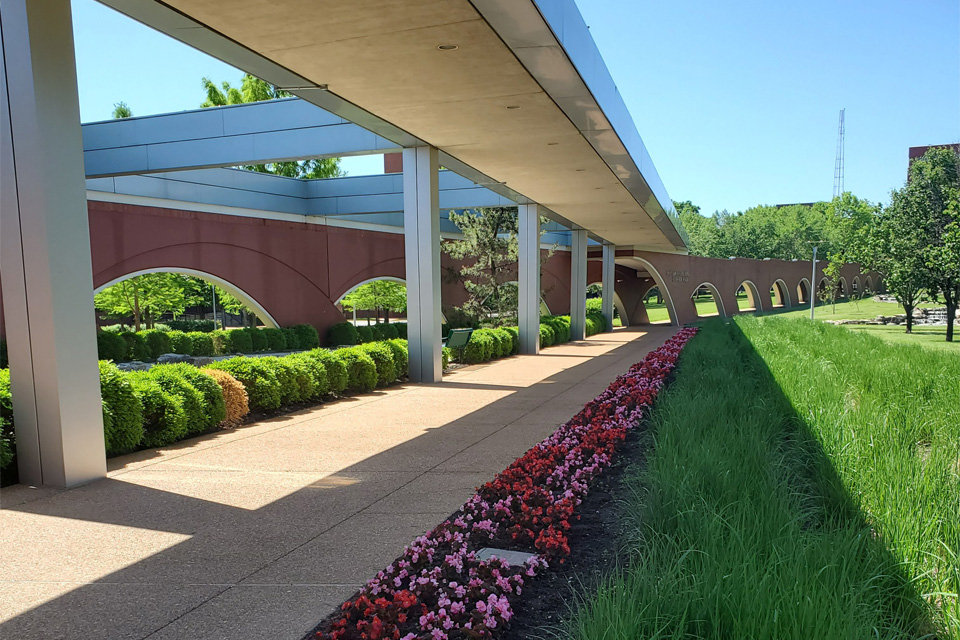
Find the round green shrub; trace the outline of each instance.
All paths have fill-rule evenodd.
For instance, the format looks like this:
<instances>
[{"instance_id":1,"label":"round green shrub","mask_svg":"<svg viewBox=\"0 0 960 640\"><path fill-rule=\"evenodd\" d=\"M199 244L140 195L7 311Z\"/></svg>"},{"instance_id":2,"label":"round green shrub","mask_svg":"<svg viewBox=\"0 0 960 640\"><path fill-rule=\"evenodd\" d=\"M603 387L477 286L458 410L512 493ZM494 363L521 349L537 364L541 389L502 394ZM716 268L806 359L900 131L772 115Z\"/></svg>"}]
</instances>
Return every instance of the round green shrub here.
<instances>
[{"instance_id":1,"label":"round green shrub","mask_svg":"<svg viewBox=\"0 0 960 640\"><path fill-rule=\"evenodd\" d=\"M297 331L292 327L286 327L281 329L280 329L285 340L285 349L289 351L295 351L301 349L300 341L300 337Z\"/></svg>"},{"instance_id":2,"label":"round green shrub","mask_svg":"<svg viewBox=\"0 0 960 640\"><path fill-rule=\"evenodd\" d=\"M372 342L384 340L385 336L382 330L383 325L378 323L370 326L373 337Z\"/></svg>"},{"instance_id":3,"label":"round green shrub","mask_svg":"<svg viewBox=\"0 0 960 640\"><path fill-rule=\"evenodd\" d=\"M167 333L154 329L144 330L138 333L145 341L151 359L156 360L160 355L171 352L171 339Z\"/></svg>"},{"instance_id":4,"label":"round green shrub","mask_svg":"<svg viewBox=\"0 0 960 640\"><path fill-rule=\"evenodd\" d=\"M467 363L473 364L485 362L490 360L492 356L495 343L494 337L482 330L475 330L472 335L467 345L463 350L463 360Z\"/></svg>"},{"instance_id":5,"label":"round green shrub","mask_svg":"<svg viewBox=\"0 0 960 640\"><path fill-rule=\"evenodd\" d=\"M347 374L347 385L346 390L353 393L367 393L376 387L378 379L378 373L376 365L372 358L358 347L350 347L335 351L333 355L344 364Z\"/></svg>"},{"instance_id":6,"label":"round green shrub","mask_svg":"<svg viewBox=\"0 0 960 640\"><path fill-rule=\"evenodd\" d=\"M383 336L383 339L388 340L393 339L397 339L399 335L395 324L379 324L380 331Z\"/></svg>"},{"instance_id":7,"label":"round green shrub","mask_svg":"<svg viewBox=\"0 0 960 640\"><path fill-rule=\"evenodd\" d=\"M316 400L322 398L330 393L330 386L326 367L320 359L312 356L307 353L298 353L283 357L284 359L295 363L306 371L313 381L313 388L310 395L303 395L302 400Z\"/></svg>"},{"instance_id":8,"label":"round green shrub","mask_svg":"<svg viewBox=\"0 0 960 640\"><path fill-rule=\"evenodd\" d=\"M286 338L280 329L272 328L265 328L257 331L265 338L267 345L266 351L277 352L286 350L287 346Z\"/></svg>"},{"instance_id":9,"label":"round green shrub","mask_svg":"<svg viewBox=\"0 0 960 640\"><path fill-rule=\"evenodd\" d=\"M190 338L192 345L192 355L197 356L211 356L215 355L214 339L211 333L197 331L187 333L187 337Z\"/></svg>"},{"instance_id":10,"label":"round green shrub","mask_svg":"<svg viewBox=\"0 0 960 640\"><path fill-rule=\"evenodd\" d=\"M126 342L127 348L127 360L146 361L150 360L150 356L149 351L143 338L139 335L133 332L122 332L118 335Z\"/></svg>"},{"instance_id":11,"label":"round green shrub","mask_svg":"<svg viewBox=\"0 0 960 640\"><path fill-rule=\"evenodd\" d=\"M359 343L368 343L374 341L375 338L372 326L364 325L355 326L359 337Z\"/></svg>"},{"instance_id":12,"label":"round green shrub","mask_svg":"<svg viewBox=\"0 0 960 640\"><path fill-rule=\"evenodd\" d=\"M301 365L285 358L269 357L261 358L263 365L271 367L280 386L281 406L298 402L305 399L309 399L315 393L315 386L309 372Z\"/></svg>"},{"instance_id":13,"label":"round green shrub","mask_svg":"<svg viewBox=\"0 0 960 640\"><path fill-rule=\"evenodd\" d=\"M102 331L97 334L97 340L98 358L101 360L110 360L116 362L122 362L128 360L128 353L129 349L128 344L119 334L112 332L106 332Z\"/></svg>"},{"instance_id":14,"label":"round green shrub","mask_svg":"<svg viewBox=\"0 0 960 640\"><path fill-rule=\"evenodd\" d=\"M248 395L249 405L252 410L272 410L280 407L282 395L280 384L276 376L274 367L262 363L263 358L249 358L240 356L214 363L208 368L223 370L232 375L244 385Z\"/></svg>"},{"instance_id":15,"label":"round green shrub","mask_svg":"<svg viewBox=\"0 0 960 640\"><path fill-rule=\"evenodd\" d=\"M293 326L292 329L297 335L298 339L298 349L313 349L319 347L319 335L317 330L313 325L303 323Z\"/></svg>"},{"instance_id":16,"label":"round green shrub","mask_svg":"<svg viewBox=\"0 0 960 640\"><path fill-rule=\"evenodd\" d=\"M161 376L176 376L181 378L202 394L203 400L202 410L203 420L203 427L194 431L205 431L214 429L226 416L225 404L221 387L212 377L205 374L192 365L185 363L156 365L149 371L157 380Z\"/></svg>"},{"instance_id":17,"label":"round green shrub","mask_svg":"<svg viewBox=\"0 0 960 640\"><path fill-rule=\"evenodd\" d=\"M187 417L183 407L183 401L177 396L164 390L156 380L146 372L130 372L129 379L134 393L141 402L143 411L143 437L140 444L144 447L156 447L168 445L187 436Z\"/></svg>"},{"instance_id":18,"label":"round green shrub","mask_svg":"<svg viewBox=\"0 0 960 640\"><path fill-rule=\"evenodd\" d=\"M541 324L540 327L540 347L542 348L552 346L554 343L554 331L549 325Z\"/></svg>"},{"instance_id":19,"label":"round green shrub","mask_svg":"<svg viewBox=\"0 0 960 640\"><path fill-rule=\"evenodd\" d=\"M169 339L170 347L173 353L185 355L193 355L193 342L191 337L186 333L182 331L170 331L168 335Z\"/></svg>"},{"instance_id":20,"label":"round green shrub","mask_svg":"<svg viewBox=\"0 0 960 640\"><path fill-rule=\"evenodd\" d=\"M141 403L135 394L126 374L119 370L112 362L100 361L99 366L105 446L108 457L135 450L143 436L143 411Z\"/></svg>"},{"instance_id":21,"label":"round green shrub","mask_svg":"<svg viewBox=\"0 0 960 640\"><path fill-rule=\"evenodd\" d=\"M500 338L500 348L499 357L506 357L513 354L513 338L511 333L505 328L497 328L492 330Z\"/></svg>"},{"instance_id":22,"label":"round green shrub","mask_svg":"<svg viewBox=\"0 0 960 640\"><path fill-rule=\"evenodd\" d=\"M391 339L383 342L392 352L394 362L396 370L396 374L398 378L404 377L408 375L409 356L408 345L406 339Z\"/></svg>"},{"instance_id":23,"label":"round green shrub","mask_svg":"<svg viewBox=\"0 0 960 640\"><path fill-rule=\"evenodd\" d=\"M510 334L512 343L511 354L519 354L519 347L520 343L519 338L519 332L518 327L506 327L502 329Z\"/></svg>"},{"instance_id":24,"label":"round green shrub","mask_svg":"<svg viewBox=\"0 0 960 640\"><path fill-rule=\"evenodd\" d=\"M252 351L255 352L260 352L267 351L269 347L267 336L262 330L254 328L250 328L242 330L249 335L251 339Z\"/></svg>"},{"instance_id":25,"label":"round green shrub","mask_svg":"<svg viewBox=\"0 0 960 640\"><path fill-rule=\"evenodd\" d=\"M187 434L190 435L202 433L208 429L211 424L204 406L205 396L173 365L159 365L150 369L149 374L166 391L173 394L181 399L187 422ZM220 397L222 403L222 393Z\"/></svg>"},{"instance_id":26,"label":"round green shrub","mask_svg":"<svg viewBox=\"0 0 960 640\"><path fill-rule=\"evenodd\" d=\"M360 339L357 328L350 322L341 322L330 327L327 336L327 344L333 347L359 344Z\"/></svg>"},{"instance_id":27,"label":"round green shrub","mask_svg":"<svg viewBox=\"0 0 960 640\"><path fill-rule=\"evenodd\" d=\"M452 349L443 346L442 351L442 367L445 371L448 367L453 357Z\"/></svg>"},{"instance_id":28,"label":"round green shrub","mask_svg":"<svg viewBox=\"0 0 960 640\"><path fill-rule=\"evenodd\" d=\"M380 341L359 346L375 363L378 377L377 386L384 387L394 382L397 378L397 373L392 350L384 341Z\"/></svg>"},{"instance_id":29,"label":"round green shrub","mask_svg":"<svg viewBox=\"0 0 960 640\"><path fill-rule=\"evenodd\" d=\"M326 370L327 380L329 388L329 393L340 394L347 388L348 382L348 373L345 364L331 352L325 349L315 349L301 355L311 358L322 364Z\"/></svg>"},{"instance_id":30,"label":"round green shrub","mask_svg":"<svg viewBox=\"0 0 960 640\"><path fill-rule=\"evenodd\" d=\"M406 340L408 336L407 329L407 323L403 322L399 322L397 323L392 323L392 325L396 330L398 334L398 338Z\"/></svg>"},{"instance_id":31,"label":"round green shrub","mask_svg":"<svg viewBox=\"0 0 960 640\"><path fill-rule=\"evenodd\" d=\"M226 332L230 342L229 353L252 353L254 350L251 334L251 330L245 329L234 329Z\"/></svg>"}]
</instances>

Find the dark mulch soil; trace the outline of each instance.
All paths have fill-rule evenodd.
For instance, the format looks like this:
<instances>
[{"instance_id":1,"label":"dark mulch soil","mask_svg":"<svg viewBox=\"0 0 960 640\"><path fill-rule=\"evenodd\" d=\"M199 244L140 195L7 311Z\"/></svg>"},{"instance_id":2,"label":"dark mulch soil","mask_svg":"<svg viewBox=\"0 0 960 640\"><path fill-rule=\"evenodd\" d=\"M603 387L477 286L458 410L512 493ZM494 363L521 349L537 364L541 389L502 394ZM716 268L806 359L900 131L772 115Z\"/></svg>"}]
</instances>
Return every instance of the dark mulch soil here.
<instances>
[{"instance_id":1,"label":"dark mulch soil","mask_svg":"<svg viewBox=\"0 0 960 640\"><path fill-rule=\"evenodd\" d=\"M580 519L573 524L569 534L571 554L562 564L556 562L546 571L527 581L520 597L510 598L515 614L502 640L526 640L556 637L570 616L578 594L587 594L616 567L618 558L623 559L621 544L619 518L619 502L622 498L624 472L631 464L644 462L649 440L647 425L645 421L641 426L631 430L621 448L613 465L597 480L579 509ZM326 631L339 617L339 610L334 610L305 636L303 640L313 640L318 631ZM498 547L527 551L505 541ZM359 590L349 598L354 600L359 594ZM458 510L450 518L460 514Z\"/></svg>"}]
</instances>

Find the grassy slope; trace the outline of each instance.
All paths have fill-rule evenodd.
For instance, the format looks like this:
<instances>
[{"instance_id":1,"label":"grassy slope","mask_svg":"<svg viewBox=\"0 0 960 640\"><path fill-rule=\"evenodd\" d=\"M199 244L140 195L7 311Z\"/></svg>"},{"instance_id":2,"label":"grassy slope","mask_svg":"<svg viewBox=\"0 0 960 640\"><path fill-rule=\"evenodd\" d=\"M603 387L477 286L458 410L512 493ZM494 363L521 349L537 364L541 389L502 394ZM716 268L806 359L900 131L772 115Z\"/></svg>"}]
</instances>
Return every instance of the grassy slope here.
<instances>
[{"instance_id":1,"label":"grassy slope","mask_svg":"<svg viewBox=\"0 0 960 640\"><path fill-rule=\"evenodd\" d=\"M932 612L910 584L940 557L937 578L916 581L921 591L957 590L960 566L938 541L958 551L960 435L955 425L960 423L960 361L917 349L887 347L870 338L825 325L741 317L734 325L712 320L684 352L676 382L661 399L654 414L655 446L646 468L632 471L633 493L625 497L624 527L636 550L627 568L613 578L579 610L571 635L578 638L771 638L786 639L915 638L939 628L943 638L960 638L955 595L949 612ZM742 325L771 364L772 374L738 327ZM918 451L917 442L930 442L931 448Z\"/></svg>"}]
</instances>

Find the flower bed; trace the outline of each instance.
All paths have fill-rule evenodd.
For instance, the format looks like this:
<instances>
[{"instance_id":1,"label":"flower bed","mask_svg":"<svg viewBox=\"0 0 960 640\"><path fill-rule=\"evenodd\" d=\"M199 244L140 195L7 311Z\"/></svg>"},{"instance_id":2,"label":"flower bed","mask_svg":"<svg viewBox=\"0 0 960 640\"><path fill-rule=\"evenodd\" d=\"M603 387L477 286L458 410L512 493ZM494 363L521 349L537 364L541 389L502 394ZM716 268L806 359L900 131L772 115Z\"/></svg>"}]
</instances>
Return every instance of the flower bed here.
<instances>
[{"instance_id":1,"label":"flower bed","mask_svg":"<svg viewBox=\"0 0 960 640\"><path fill-rule=\"evenodd\" d=\"M683 329L623 375L548 438L540 442L485 485L455 515L405 548L403 556L367 583L357 597L344 603L338 616L316 635L318 640L452 640L495 637L503 631L513 614L509 598L520 594L525 582L547 567L549 562L562 562L570 550L566 532L593 480L610 465L617 448L653 403L687 341L695 335L696 329ZM476 552L487 545L537 553L523 567L511 566L499 559L478 560Z\"/></svg>"}]
</instances>

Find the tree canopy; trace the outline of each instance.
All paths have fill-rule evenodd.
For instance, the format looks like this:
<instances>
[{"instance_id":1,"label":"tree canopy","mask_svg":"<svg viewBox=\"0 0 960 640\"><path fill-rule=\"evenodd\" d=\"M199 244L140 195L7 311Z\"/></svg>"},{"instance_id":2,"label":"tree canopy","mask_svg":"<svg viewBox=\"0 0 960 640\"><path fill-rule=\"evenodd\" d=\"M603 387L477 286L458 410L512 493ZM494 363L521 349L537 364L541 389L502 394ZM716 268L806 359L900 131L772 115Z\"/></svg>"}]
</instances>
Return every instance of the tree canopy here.
<instances>
[{"instance_id":1,"label":"tree canopy","mask_svg":"<svg viewBox=\"0 0 960 640\"><path fill-rule=\"evenodd\" d=\"M206 95L206 100L200 105L202 108L258 102L290 97L291 94L249 74L245 74L242 79L240 88L236 87L225 81L218 86L208 77L202 78L201 83ZM246 165L243 168L248 170L296 178L311 179L340 177L346 174L340 169L340 158L318 158L300 161L286 161L266 164Z\"/></svg>"},{"instance_id":2,"label":"tree canopy","mask_svg":"<svg viewBox=\"0 0 960 640\"><path fill-rule=\"evenodd\" d=\"M185 289L187 284L184 276L171 273L151 273L132 277L106 288L94 297L95 308L110 314L123 317L132 316L136 332L141 329L142 324L146 323L148 328L152 328L154 321L164 313L172 313L175 317L183 313L185 306Z\"/></svg>"},{"instance_id":3,"label":"tree canopy","mask_svg":"<svg viewBox=\"0 0 960 640\"><path fill-rule=\"evenodd\" d=\"M373 310L379 312L390 312L401 313L406 311L407 304L406 287L404 283L387 280L377 280L359 286L343 297L342 304L346 311L357 310L364 311Z\"/></svg>"}]
</instances>

